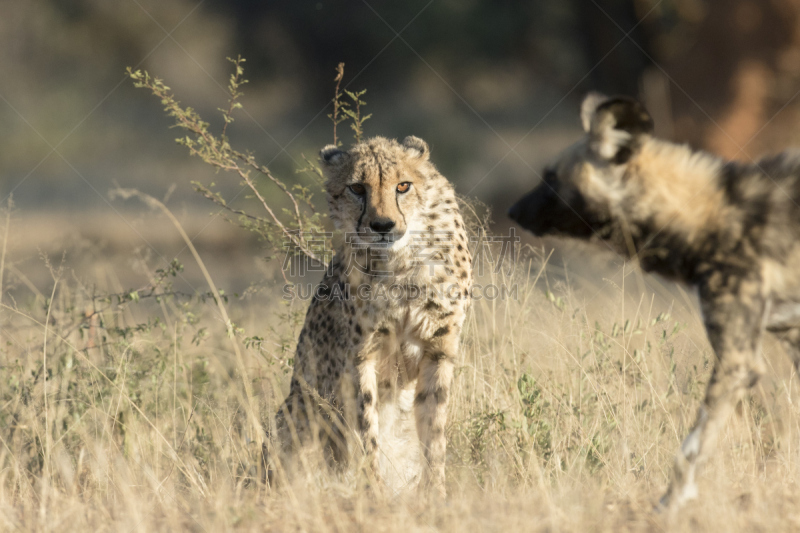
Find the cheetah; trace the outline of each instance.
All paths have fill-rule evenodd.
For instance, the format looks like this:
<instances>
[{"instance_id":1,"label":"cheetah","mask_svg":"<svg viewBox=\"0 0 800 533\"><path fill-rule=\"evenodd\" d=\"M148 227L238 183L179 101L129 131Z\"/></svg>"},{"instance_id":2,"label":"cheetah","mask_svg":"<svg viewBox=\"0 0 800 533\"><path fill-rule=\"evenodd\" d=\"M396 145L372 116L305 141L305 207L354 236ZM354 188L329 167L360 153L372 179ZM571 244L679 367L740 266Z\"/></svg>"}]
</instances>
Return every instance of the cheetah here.
<instances>
[{"instance_id":1,"label":"cheetah","mask_svg":"<svg viewBox=\"0 0 800 533\"><path fill-rule=\"evenodd\" d=\"M351 455L347 428L354 429L370 480L396 494L414 486L445 496L446 417L455 363L459 354L460 335L470 301L472 275L467 233L451 183L431 163L429 147L422 139L411 136L400 142L380 137L368 139L344 151L330 144L320 151L330 215L340 238L335 239L335 254L320 285L315 292L298 339L290 391L276 415L277 446L284 458L313 441L321 444L330 463L343 466Z\"/></svg>"},{"instance_id":2,"label":"cheetah","mask_svg":"<svg viewBox=\"0 0 800 533\"><path fill-rule=\"evenodd\" d=\"M543 182L510 209L510 217L536 235L561 235L586 240L603 241L626 257L636 257L642 268L696 288L709 341L717 357L694 426L677 452L671 484L661 500L659 508L679 509L686 501L699 497L696 480L700 466L712 455L726 422L739 401L767 369L760 348L765 331L777 334L800 372L800 224L800 158L797 152L788 151L749 163L729 161L653 136L654 122L642 103L627 97L608 97L594 93L584 100L581 114L585 135L545 170Z\"/></svg>"}]
</instances>

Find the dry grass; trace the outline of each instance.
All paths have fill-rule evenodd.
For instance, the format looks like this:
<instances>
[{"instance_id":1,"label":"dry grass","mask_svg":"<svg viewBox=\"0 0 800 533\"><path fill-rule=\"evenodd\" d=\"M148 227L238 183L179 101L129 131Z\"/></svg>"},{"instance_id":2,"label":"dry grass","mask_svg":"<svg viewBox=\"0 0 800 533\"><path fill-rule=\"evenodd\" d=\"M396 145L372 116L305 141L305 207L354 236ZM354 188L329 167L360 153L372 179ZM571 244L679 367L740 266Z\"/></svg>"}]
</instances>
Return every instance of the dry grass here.
<instances>
[{"instance_id":1,"label":"dry grass","mask_svg":"<svg viewBox=\"0 0 800 533\"><path fill-rule=\"evenodd\" d=\"M555 269L539 254L529 252L510 275L487 273L483 281L518 286L516 301L476 301L467 321L449 418L448 499L444 505L418 500L414 494L383 501L361 491L351 477L312 472L273 492L256 483L261 436L254 431L248 413L267 421L285 393L293 346L306 303L281 304L279 287L224 305L236 328L236 339L229 338L218 308L210 298L173 296L146 299L147 291L104 300L69 272L52 267L53 280L37 295L5 269L6 287L16 287L16 300L5 295L0 313L0 528L7 530L101 531L248 530L313 531L456 531L797 530L800 526L798 474L797 382L782 352L773 343L766 346L774 376L764 380L728 427L718 455L701 478L702 500L674 518L651 514L651 507L667 484L673 454L692 420L709 374L710 350L689 299L629 270L603 281L592 271L588 281L573 276L582 269ZM240 373L233 342L242 354L246 375ZM244 382L252 389L252 406L247 405Z\"/></svg>"}]
</instances>

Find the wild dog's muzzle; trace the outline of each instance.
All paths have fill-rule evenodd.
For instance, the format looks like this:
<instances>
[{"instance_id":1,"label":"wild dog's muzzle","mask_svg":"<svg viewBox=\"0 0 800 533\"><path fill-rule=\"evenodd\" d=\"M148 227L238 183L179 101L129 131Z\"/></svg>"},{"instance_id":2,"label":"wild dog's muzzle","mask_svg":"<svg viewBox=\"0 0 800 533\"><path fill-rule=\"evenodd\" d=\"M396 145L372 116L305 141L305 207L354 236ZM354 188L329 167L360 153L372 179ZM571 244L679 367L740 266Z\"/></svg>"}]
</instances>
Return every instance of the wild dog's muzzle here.
<instances>
[{"instance_id":1,"label":"wild dog's muzzle","mask_svg":"<svg viewBox=\"0 0 800 533\"><path fill-rule=\"evenodd\" d=\"M586 205L581 195L574 193L563 192L559 194L548 184L542 183L522 198L509 209L508 216L525 229L537 236L560 234L575 237L587 237L592 235L594 230L592 222L595 218L587 212Z\"/></svg>"}]
</instances>

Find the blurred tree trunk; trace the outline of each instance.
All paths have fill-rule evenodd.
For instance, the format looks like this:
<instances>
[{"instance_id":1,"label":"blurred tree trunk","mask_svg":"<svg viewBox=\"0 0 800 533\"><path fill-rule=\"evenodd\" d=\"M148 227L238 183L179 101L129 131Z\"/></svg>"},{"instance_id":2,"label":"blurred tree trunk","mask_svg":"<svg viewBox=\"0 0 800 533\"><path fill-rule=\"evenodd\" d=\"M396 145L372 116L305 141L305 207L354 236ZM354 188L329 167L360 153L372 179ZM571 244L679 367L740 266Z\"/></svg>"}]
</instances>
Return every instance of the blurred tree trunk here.
<instances>
[{"instance_id":1,"label":"blurred tree trunk","mask_svg":"<svg viewBox=\"0 0 800 533\"><path fill-rule=\"evenodd\" d=\"M639 23L639 19L635 4L630 0L608 0L597 5L593 5L589 2L584 3L579 1L575 4L578 23L578 34L591 71L589 77L592 89L608 94L623 94L635 96L639 93L639 80L643 71L652 63L648 56L653 54L645 31L647 27ZM637 45L645 49L646 55ZM630 34L630 39L625 37L626 33Z\"/></svg>"},{"instance_id":2,"label":"blurred tree trunk","mask_svg":"<svg viewBox=\"0 0 800 533\"><path fill-rule=\"evenodd\" d=\"M800 0L674 0L665 3L674 11L662 14L656 25L662 25L666 14L678 21L667 32L656 29L653 43L658 65L654 68L672 81L670 101L674 122L674 137L706 148L724 157L748 160L764 148L773 149L779 136L783 136L782 145L796 140L793 130L785 136L787 123L796 123L797 113L791 102L797 91L800 71L800 32L798 28ZM650 2L640 1L639 12Z\"/></svg>"}]
</instances>

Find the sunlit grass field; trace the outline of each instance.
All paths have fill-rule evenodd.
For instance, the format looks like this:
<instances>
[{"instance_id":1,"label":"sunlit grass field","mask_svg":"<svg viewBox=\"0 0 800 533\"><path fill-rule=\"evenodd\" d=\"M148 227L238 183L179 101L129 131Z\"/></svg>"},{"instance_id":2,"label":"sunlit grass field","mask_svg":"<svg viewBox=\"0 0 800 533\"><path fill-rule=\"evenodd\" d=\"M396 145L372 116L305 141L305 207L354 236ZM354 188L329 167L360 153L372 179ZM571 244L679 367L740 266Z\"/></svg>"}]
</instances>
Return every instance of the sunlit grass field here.
<instances>
[{"instance_id":1,"label":"sunlit grass field","mask_svg":"<svg viewBox=\"0 0 800 533\"><path fill-rule=\"evenodd\" d=\"M336 474L315 469L298 472L289 483L272 489L259 483L262 433L287 390L295 342L308 301L283 301L281 275L252 272L251 290L228 294L212 278L226 263L217 256L208 276L194 279L195 291L178 290L181 279L214 254L206 251L183 265L120 251L121 262L137 262L149 268L151 282L131 287L114 275L112 263L81 271L45 254L38 261L52 276L34 284L15 263L14 250L1 247L0 274L4 286L0 322L0 530L83 531L431 531L787 531L800 529L798 379L776 342L764 346L771 371L737 411L700 483L702 499L675 516L653 514L652 508L668 482L674 452L692 422L714 361L690 294L643 274L632 265L610 269L607 255L589 248L556 265L547 247L523 247L515 263L485 271L479 282L516 287L513 298L474 301L466 322L449 413L446 503L421 498L414 492L387 498L364 490L351 470ZM3 244L14 238L14 219L3 218ZM164 217L160 231L180 241L178 230Z\"/></svg>"}]
</instances>

